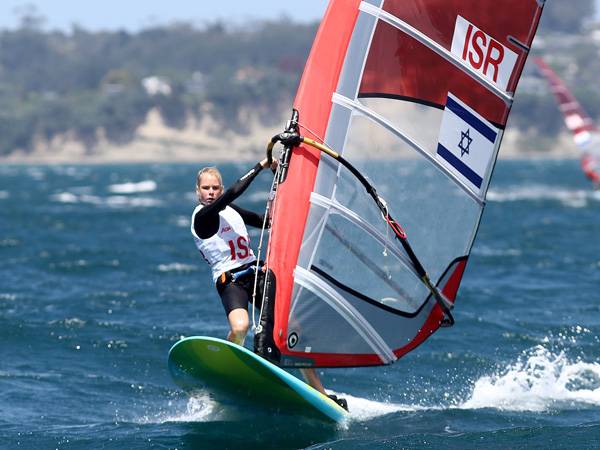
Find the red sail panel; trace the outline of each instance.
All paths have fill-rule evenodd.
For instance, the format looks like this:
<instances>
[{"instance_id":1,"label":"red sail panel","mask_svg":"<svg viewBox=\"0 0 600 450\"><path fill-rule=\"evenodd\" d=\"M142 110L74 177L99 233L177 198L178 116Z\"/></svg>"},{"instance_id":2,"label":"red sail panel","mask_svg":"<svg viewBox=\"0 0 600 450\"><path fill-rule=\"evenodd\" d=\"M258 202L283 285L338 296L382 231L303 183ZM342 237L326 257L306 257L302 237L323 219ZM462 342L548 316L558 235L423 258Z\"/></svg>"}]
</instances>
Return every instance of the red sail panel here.
<instances>
[{"instance_id":1,"label":"red sail panel","mask_svg":"<svg viewBox=\"0 0 600 450\"><path fill-rule=\"evenodd\" d=\"M462 51L457 56L470 66L495 78L502 62L501 53L506 57L504 47L516 54L516 60L506 87L508 92L514 92L528 52L514 43L515 39L527 48L531 45L541 10L535 1L491 1L483 2L479 0L419 0L408 2L384 2L384 9L438 43L447 50L451 51L458 15L474 26L462 42ZM359 96L386 96L404 98L443 108L446 102L447 93L451 92L476 109L484 117L501 128L505 127L509 108L503 101L475 80L427 47L388 23L380 23L376 30L367 62ZM482 7L482 2L490 5Z\"/></svg>"},{"instance_id":2,"label":"red sail panel","mask_svg":"<svg viewBox=\"0 0 600 450\"><path fill-rule=\"evenodd\" d=\"M274 340L278 348L284 349L286 345L287 329L287 320L293 287L293 271L296 265L309 209L309 199L315 180L320 153L309 146L301 146L294 149L291 162L292 166L285 182L281 184L277 193L276 205L272 222L281 226L273 226L269 247L269 266L275 274L277 286L275 312ZM335 0L330 3L319 28L300 83L295 102L295 108L300 112L301 134L317 139L325 134L326 128L332 105L330 100L338 82L348 44L358 15L358 6L361 0Z\"/></svg>"}]
</instances>

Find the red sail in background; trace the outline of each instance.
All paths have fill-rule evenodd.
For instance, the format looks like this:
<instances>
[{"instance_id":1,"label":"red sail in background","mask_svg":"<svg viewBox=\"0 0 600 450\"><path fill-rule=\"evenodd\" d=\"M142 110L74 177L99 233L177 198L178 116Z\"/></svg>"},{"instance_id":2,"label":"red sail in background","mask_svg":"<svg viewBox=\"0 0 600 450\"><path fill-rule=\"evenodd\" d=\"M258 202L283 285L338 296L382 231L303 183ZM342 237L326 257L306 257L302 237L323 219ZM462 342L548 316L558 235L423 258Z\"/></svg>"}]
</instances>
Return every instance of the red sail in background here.
<instances>
[{"instance_id":1,"label":"red sail in background","mask_svg":"<svg viewBox=\"0 0 600 450\"><path fill-rule=\"evenodd\" d=\"M584 173L595 185L600 187L600 161L599 150L600 141L599 132L593 121L587 114L563 81L540 56L533 59L539 68L542 74L547 81L557 101L567 127L572 134L574 141L583 152L581 160L581 166Z\"/></svg>"},{"instance_id":2,"label":"red sail in background","mask_svg":"<svg viewBox=\"0 0 600 450\"><path fill-rule=\"evenodd\" d=\"M418 258L447 299L454 302L479 222L487 188L515 91L544 4L535 0L476 1L472 0L331 0L314 42L293 106L299 111L300 134L322 142L344 155L352 148L362 149L359 160L352 160L377 189L383 185L390 213L398 211ZM444 314L418 276L404 249L391 236L387 225L362 186L330 157L302 144L292 152L287 178L277 187L267 261L276 281L273 340L281 355L281 366L359 366L389 364L423 342L439 327ZM429 123L430 115L423 115L414 128L409 122L395 121L368 108L370 100L386 102L384 110L396 111L415 103L438 114L437 123ZM385 162L369 159L371 149L362 142L361 123L378 136L388 132L393 136L384 149L392 155L412 152L412 158ZM432 144L433 151L420 147L416 140L429 128L439 129L439 137ZM402 170L403 177L392 176Z\"/></svg>"}]
</instances>

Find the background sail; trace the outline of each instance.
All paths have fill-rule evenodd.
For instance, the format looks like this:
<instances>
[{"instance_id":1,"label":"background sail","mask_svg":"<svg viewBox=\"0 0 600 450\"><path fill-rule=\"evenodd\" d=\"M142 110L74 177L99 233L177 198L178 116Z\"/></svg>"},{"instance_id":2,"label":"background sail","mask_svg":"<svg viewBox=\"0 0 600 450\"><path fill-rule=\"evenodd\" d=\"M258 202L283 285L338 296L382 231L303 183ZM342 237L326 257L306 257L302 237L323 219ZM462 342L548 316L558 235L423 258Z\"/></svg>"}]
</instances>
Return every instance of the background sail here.
<instances>
[{"instance_id":1,"label":"background sail","mask_svg":"<svg viewBox=\"0 0 600 450\"><path fill-rule=\"evenodd\" d=\"M583 154L581 160L582 170L591 181L597 185L600 185L600 133L593 121L585 111L563 81L541 57L537 57L533 59L542 74L547 81L551 90L555 97L567 127L572 134L575 143L582 150Z\"/></svg>"},{"instance_id":2,"label":"background sail","mask_svg":"<svg viewBox=\"0 0 600 450\"><path fill-rule=\"evenodd\" d=\"M538 23L543 3L532 0L477 1L473 0L396 0L378 1L332 0L320 26L294 104L300 115L300 133L325 143L351 161L377 189L393 217L402 225L420 262L446 297L454 302L480 219L485 197L515 89ZM277 191L268 257L277 282L273 339L281 354L281 364L293 366L348 366L389 364L421 343L440 326L443 314L374 203L354 176L334 160L305 145L293 150L288 176Z\"/></svg>"}]
</instances>

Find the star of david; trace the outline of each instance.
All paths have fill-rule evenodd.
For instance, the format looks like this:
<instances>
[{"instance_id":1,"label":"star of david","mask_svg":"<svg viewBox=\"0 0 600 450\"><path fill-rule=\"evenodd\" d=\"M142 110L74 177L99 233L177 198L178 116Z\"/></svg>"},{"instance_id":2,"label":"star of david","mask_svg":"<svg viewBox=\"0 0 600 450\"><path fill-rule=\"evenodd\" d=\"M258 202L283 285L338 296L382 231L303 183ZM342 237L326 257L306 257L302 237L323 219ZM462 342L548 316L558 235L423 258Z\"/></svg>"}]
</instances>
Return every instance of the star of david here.
<instances>
[{"instance_id":1,"label":"star of david","mask_svg":"<svg viewBox=\"0 0 600 450\"><path fill-rule=\"evenodd\" d=\"M461 139L459 144L458 145L461 151L461 157L463 157L465 153L469 155L469 151L470 145L473 139L470 137L469 133L470 129L466 129L468 130L465 132L461 131ZM466 144L465 146L465 142L466 140Z\"/></svg>"}]
</instances>

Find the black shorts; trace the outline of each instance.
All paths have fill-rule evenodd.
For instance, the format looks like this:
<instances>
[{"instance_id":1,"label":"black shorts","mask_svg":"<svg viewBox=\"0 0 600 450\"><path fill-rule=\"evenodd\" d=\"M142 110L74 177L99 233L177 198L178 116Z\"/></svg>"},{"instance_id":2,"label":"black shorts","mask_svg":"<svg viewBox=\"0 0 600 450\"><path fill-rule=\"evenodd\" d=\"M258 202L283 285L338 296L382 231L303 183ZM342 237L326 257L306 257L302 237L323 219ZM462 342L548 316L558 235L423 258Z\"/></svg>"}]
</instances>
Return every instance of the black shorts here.
<instances>
[{"instance_id":1,"label":"black shorts","mask_svg":"<svg viewBox=\"0 0 600 450\"><path fill-rule=\"evenodd\" d=\"M224 308L227 315L233 310L239 308L247 309L250 302L251 304L254 288L255 274L252 272L224 285L217 281L216 286ZM255 305L260 308L262 301L262 285L264 281L264 275L262 271L259 271L258 278L258 283L255 300Z\"/></svg>"}]
</instances>

